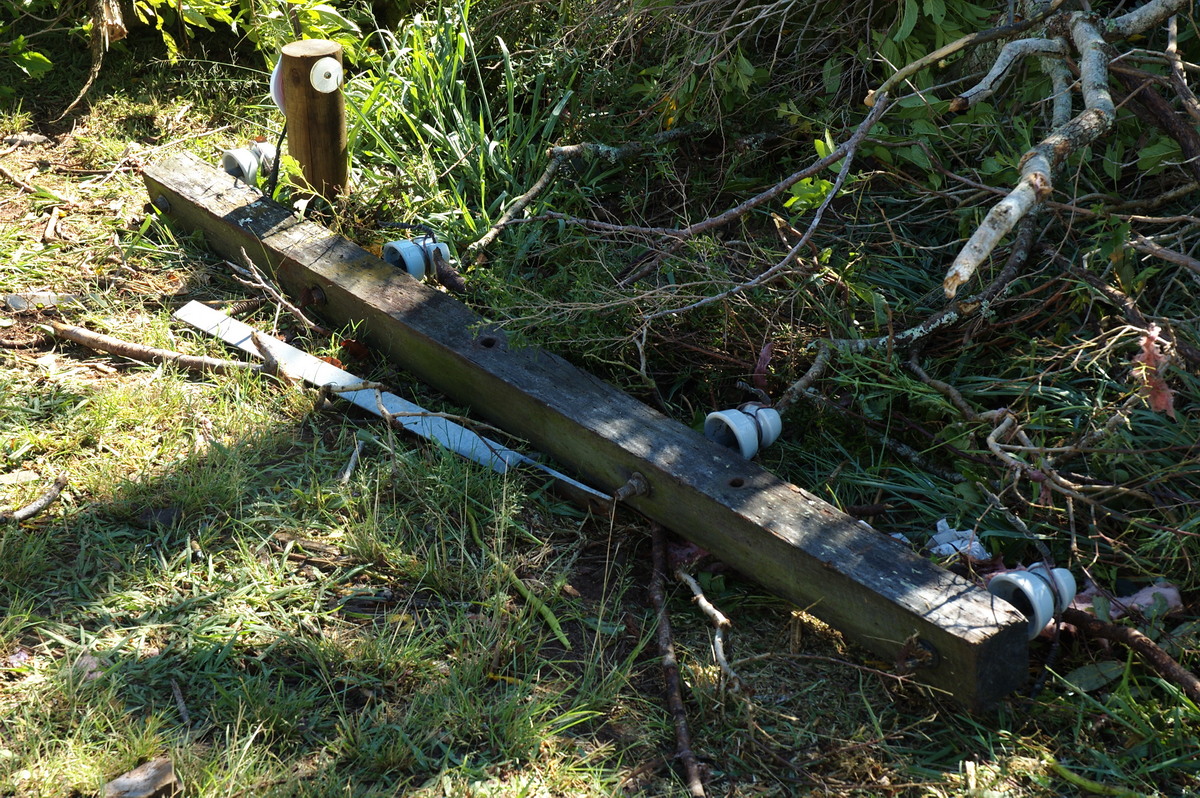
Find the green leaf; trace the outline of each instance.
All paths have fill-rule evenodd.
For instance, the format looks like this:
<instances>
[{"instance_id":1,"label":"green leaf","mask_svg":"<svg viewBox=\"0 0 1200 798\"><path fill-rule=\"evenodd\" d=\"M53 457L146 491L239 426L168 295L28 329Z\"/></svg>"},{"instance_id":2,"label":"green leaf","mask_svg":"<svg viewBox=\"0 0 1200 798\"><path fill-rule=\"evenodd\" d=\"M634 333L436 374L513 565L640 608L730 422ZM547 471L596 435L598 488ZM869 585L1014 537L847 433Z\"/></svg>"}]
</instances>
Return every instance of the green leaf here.
<instances>
[{"instance_id":1,"label":"green leaf","mask_svg":"<svg viewBox=\"0 0 1200 798\"><path fill-rule=\"evenodd\" d=\"M626 630L623 624L600 620L595 617L586 617L581 620L584 625L596 631L606 635L616 635Z\"/></svg>"},{"instance_id":2,"label":"green leaf","mask_svg":"<svg viewBox=\"0 0 1200 798\"><path fill-rule=\"evenodd\" d=\"M898 153L901 157L917 166L927 170L931 169L932 165L924 150L917 146L911 146L898 150Z\"/></svg>"},{"instance_id":3,"label":"green leaf","mask_svg":"<svg viewBox=\"0 0 1200 798\"><path fill-rule=\"evenodd\" d=\"M937 26L941 26L945 19L947 10L944 0L924 0L923 6L925 15Z\"/></svg>"},{"instance_id":4,"label":"green leaf","mask_svg":"<svg viewBox=\"0 0 1200 798\"><path fill-rule=\"evenodd\" d=\"M824 90L826 94L834 94L840 88L843 71L843 66L841 61L836 58L831 58L824 63L822 70L822 77Z\"/></svg>"},{"instance_id":5,"label":"green leaf","mask_svg":"<svg viewBox=\"0 0 1200 798\"><path fill-rule=\"evenodd\" d=\"M1200 620L1193 620L1182 623L1170 631L1161 643L1165 651L1176 658L1186 651L1200 649Z\"/></svg>"},{"instance_id":6,"label":"green leaf","mask_svg":"<svg viewBox=\"0 0 1200 798\"><path fill-rule=\"evenodd\" d=\"M892 37L892 40L897 43L902 42L911 34L918 20L919 14L919 6L917 0L905 0L902 16L899 27L896 32Z\"/></svg>"},{"instance_id":7,"label":"green leaf","mask_svg":"<svg viewBox=\"0 0 1200 798\"><path fill-rule=\"evenodd\" d=\"M45 56L39 52L26 50L15 54L13 58L17 66L29 76L35 78L41 77L53 68L52 62Z\"/></svg>"},{"instance_id":8,"label":"green leaf","mask_svg":"<svg viewBox=\"0 0 1200 798\"><path fill-rule=\"evenodd\" d=\"M1138 151L1138 163L1139 169L1148 174L1156 174L1164 169L1167 161L1181 160L1182 154L1178 143L1171 139L1164 138Z\"/></svg>"},{"instance_id":9,"label":"green leaf","mask_svg":"<svg viewBox=\"0 0 1200 798\"><path fill-rule=\"evenodd\" d=\"M1062 678L1066 681L1083 692L1090 692L1102 688L1118 678L1124 673L1126 666L1124 662L1116 661L1101 661L1075 669Z\"/></svg>"}]
</instances>

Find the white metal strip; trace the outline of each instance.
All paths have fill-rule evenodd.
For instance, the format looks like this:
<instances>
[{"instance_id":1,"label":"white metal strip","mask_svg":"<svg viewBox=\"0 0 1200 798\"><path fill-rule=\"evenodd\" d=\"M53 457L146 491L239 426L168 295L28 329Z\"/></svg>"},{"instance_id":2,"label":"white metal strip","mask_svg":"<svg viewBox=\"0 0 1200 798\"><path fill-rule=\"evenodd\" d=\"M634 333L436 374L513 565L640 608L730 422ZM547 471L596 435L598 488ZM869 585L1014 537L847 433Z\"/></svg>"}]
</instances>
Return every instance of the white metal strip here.
<instances>
[{"instance_id":1,"label":"white metal strip","mask_svg":"<svg viewBox=\"0 0 1200 798\"><path fill-rule=\"evenodd\" d=\"M484 437L448 419L433 415L424 409L389 392L373 389L336 392L337 396L369 412L382 417L381 407L405 429L423 438L437 442L449 450L500 473L515 465L529 465L556 479L603 501L608 501L612 498L522 454ZM270 336L259 334L258 342L267 348L285 375L317 386L343 387L363 384L362 379ZM263 357L253 337L256 331L248 325L193 300L176 312L175 318L213 335L255 357Z\"/></svg>"}]
</instances>

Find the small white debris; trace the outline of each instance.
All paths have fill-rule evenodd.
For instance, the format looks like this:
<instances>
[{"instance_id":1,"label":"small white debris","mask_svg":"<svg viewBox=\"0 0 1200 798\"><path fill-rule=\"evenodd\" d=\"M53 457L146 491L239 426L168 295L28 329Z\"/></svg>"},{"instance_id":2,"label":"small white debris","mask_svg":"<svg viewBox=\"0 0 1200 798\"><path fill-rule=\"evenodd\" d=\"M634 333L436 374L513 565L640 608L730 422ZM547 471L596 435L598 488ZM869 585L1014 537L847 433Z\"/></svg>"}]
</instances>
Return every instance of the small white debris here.
<instances>
[{"instance_id":1,"label":"small white debris","mask_svg":"<svg viewBox=\"0 0 1200 798\"><path fill-rule=\"evenodd\" d=\"M952 556L960 554L975 560L986 560L991 559L990 553L982 545L973 531L969 530L958 530L950 527L947 520L943 518L937 522L937 533L931 538L929 550L936 556Z\"/></svg>"}]
</instances>

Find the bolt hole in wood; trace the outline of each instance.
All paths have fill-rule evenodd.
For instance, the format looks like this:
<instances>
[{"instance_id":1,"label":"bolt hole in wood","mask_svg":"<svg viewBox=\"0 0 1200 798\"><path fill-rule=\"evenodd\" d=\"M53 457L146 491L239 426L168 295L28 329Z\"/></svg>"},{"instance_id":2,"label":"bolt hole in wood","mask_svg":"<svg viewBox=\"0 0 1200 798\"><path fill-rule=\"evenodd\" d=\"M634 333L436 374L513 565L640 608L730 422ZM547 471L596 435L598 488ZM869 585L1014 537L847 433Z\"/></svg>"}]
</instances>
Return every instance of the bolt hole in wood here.
<instances>
[{"instance_id":1,"label":"bolt hole in wood","mask_svg":"<svg viewBox=\"0 0 1200 798\"><path fill-rule=\"evenodd\" d=\"M727 484L731 487L736 488L740 488L745 486L745 480L741 477L734 477L729 480Z\"/></svg>"},{"instance_id":2,"label":"bolt hole in wood","mask_svg":"<svg viewBox=\"0 0 1200 798\"><path fill-rule=\"evenodd\" d=\"M494 336L484 336L479 339L478 342L481 347L490 349L496 347L500 340Z\"/></svg>"}]
</instances>

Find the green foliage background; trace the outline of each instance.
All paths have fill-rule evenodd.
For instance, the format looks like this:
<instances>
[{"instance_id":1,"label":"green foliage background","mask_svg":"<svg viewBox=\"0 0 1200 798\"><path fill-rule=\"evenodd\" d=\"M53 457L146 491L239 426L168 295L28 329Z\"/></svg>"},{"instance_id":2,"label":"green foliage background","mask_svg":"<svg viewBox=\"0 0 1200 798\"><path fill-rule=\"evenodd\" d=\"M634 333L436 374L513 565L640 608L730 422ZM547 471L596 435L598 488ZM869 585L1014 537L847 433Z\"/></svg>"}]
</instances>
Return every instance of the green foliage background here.
<instances>
[{"instance_id":1,"label":"green foliage background","mask_svg":"<svg viewBox=\"0 0 1200 798\"><path fill-rule=\"evenodd\" d=\"M1049 130L1048 82L1035 64L1023 66L994 97L959 116L948 115L949 100L990 64L995 48L964 52L913 76L867 142L809 251L778 280L690 312L647 319L736 286L778 261L832 189L834 170L798 182L780 202L673 249L645 232L599 231L543 216L550 212L621 226L674 227L722 212L832 150L863 117L862 97L895 69L965 34L1003 22L1003 10L954 0L742 4L705 0L684 6L665 2L456 3L176 2L141 0L130 7L131 36L180 68L179 83L135 87L116 99L132 131L157 94L187 91L199 115L213 96L231 97L269 138L283 123L266 99L266 73L296 20L304 35L336 38L346 45L355 193L332 211L333 225L365 245L397 237L391 223L429 224L450 244L470 287L466 300L513 331L518 342L547 346L697 428L707 412L752 399L737 383L757 379L774 400L811 365L818 341L886 336L921 322L944 306L939 282L957 247L1016 178L1020 157ZM1198 251L1194 186L1175 142L1122 103L1116 129L1065 169L1031 264L1005 296L928 338L916 352L887 346L845 352L786 418L784 437L759 458L766 467L845 509L873 507L872 524L922 544L941 518L973 532L1008 565L1051 557L1115 590L1171 580L1189 595L1200 585L1200 380L1183 347L1200 348L1195 275L1184 266L1146 258L1131 246L1140 232L1158 233L1182 253ZM1072 669L1029 720L1022 743L965 724L945 733L904 732L896 756L920 749L920 762L956 760L959 745L991 759L1042 745L1042 734L1079 735L1088 772L1148 791L1180 795L1195 784L1196 711L1173 688L1123 662L1069 662ZM444 482L405 462L410 497L436 493L409 510L315 487L293 474L283 494L256 500L252 529L274 525L293 511L383 513L433 551L421 567L401 538L351 540L357 554L462 598L479 586L463 587L464 518L490 504L505 505L498 529L516 517L503 496L443 497ZM1 38L11 76L45 87L46 107L13 107L45 124L54 114L56 65L78 58L91 26L87 4L26 0L0 8ZM435 772L451 759L450 745L390 704L359 714L320 709L323 736L338 717L336 756L383 775L395 768ZM995 425L969 419L911 363L955 389L978 411L1010 409L1037 445L1022 453L1036 472L1050 453L1106 431L1059 468L1083 488L1087 501L1068 500L994 458L987 439ZM515 692L495 730L462 718L463 737L493 753L513 739L518 760L536 759L538 737L516 721L552 731L602 710L584 701L563 703L561 716ZM644 143L638 158L574 158L479 262L468 249L545 170L550 145ZM1174 418L1149 409L1136 362L1146 327L1127 311L1130 306L1176 336L1166 377L1177 399ZM386 683L381 652L354 649L352 669L343 650L305 644L281 666L291 678L310 661L341 679ZM0 422L14 425L74 413L78 396L53 394L39 406L0 384ZM1195 623L1166 616L1158 606L1131 621L1196 667ZM254 721L286 741L306 740L309 733L266 700ZM14 581L37 576L42 553L7 563ZM1177 42L1187 61L1200 61L1193 24L1186 21ZM7 454L55 449L46 435L15 441ZM464 697L434 679L425 689L450 709ZM1004 248L964 293L981 288L1003 265ZM1160 52L1165 36L1157 31L1136 43L1139 51ZM0 97L16 106L29 92L0 83ZM1141 70L1161 80L1166 67L1131 54ZM1114 687L1101 695L1071 686L1084 678ZM149 222L131 238L152 251ZM376 726L404 733L389 742L371 733ZM108 55L116 61L133 47L118 41ZM873 740L878 732L865 726L846 735ZM657 268L625 280L656 254ZM203 508L205 492L177 489ZM1146 228L1145 216L1181 221ZM698 701L712 698L696 675ZM714 698L708 719L726 713ZM430 667L419 650L413 668Z\"/></svg>"}]
</instances>

